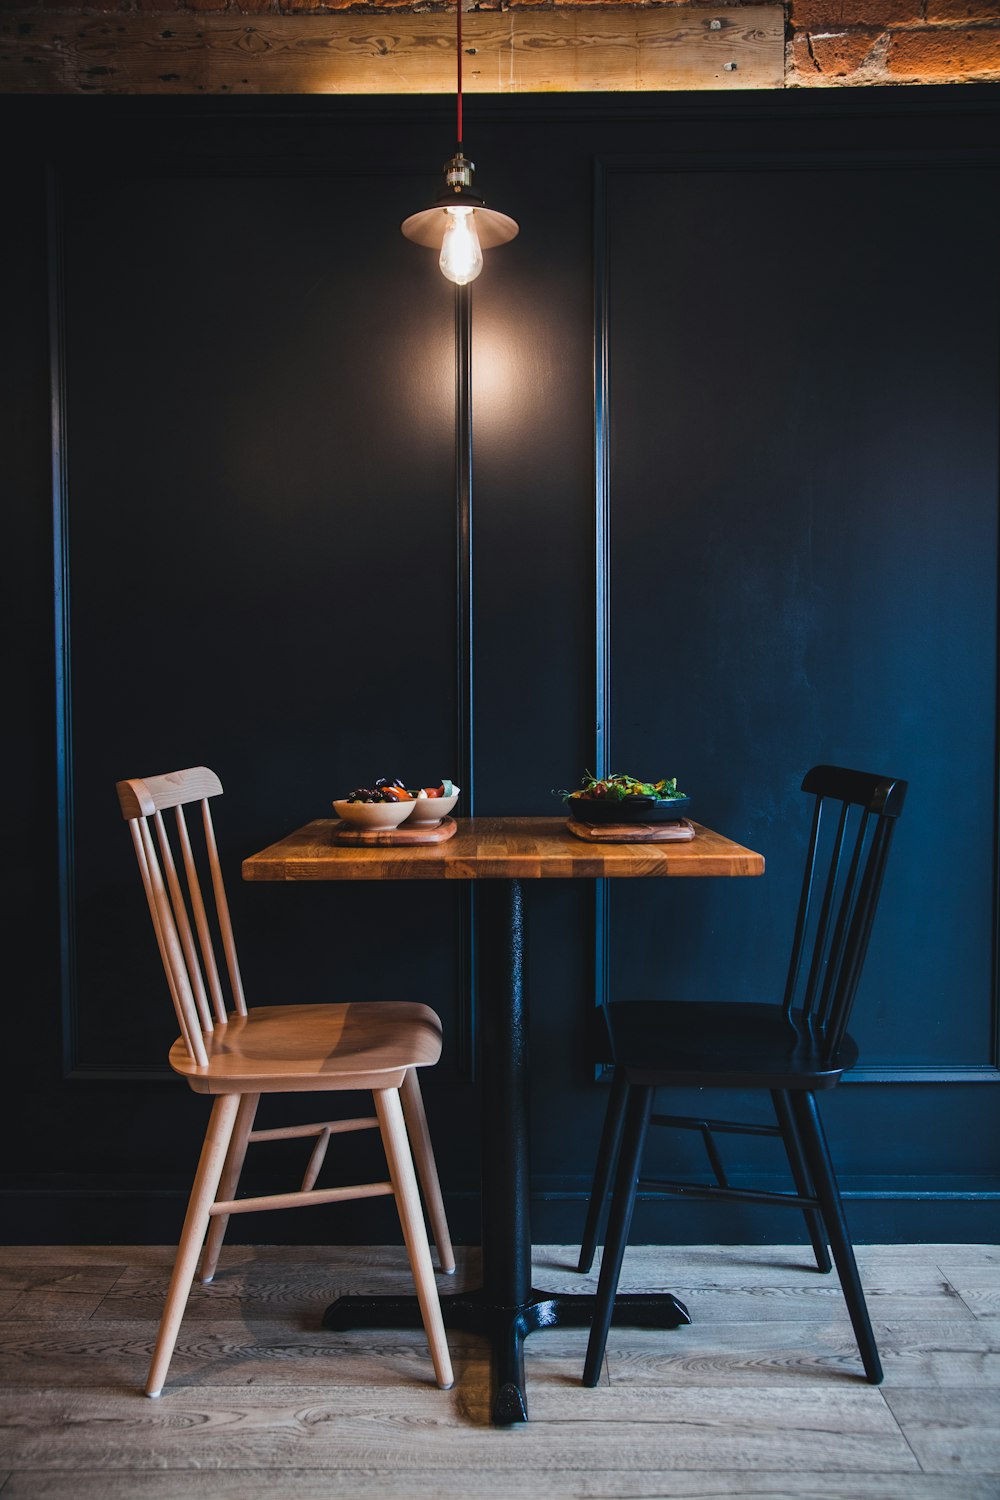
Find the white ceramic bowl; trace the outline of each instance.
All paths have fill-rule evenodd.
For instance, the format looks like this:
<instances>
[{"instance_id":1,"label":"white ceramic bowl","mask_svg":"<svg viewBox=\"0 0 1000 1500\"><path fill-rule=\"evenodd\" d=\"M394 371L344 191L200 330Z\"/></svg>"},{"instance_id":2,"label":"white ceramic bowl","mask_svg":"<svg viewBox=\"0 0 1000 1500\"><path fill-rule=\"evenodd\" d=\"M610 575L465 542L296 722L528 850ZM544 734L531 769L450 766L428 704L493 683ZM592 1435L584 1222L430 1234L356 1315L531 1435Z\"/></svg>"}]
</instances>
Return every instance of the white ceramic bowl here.
<instances>
[{"instance_id":1,"label":"white ceramic bowl","mask_svg":"<svg viewBox=\"0 0 1000 1500\"><path fill-rule=\"evenodd\" d=\"M457 803L461 788L456 788L451 795L433 798L429 797L417 798L412 805L413 810L409 819L411 826L420 826L425 828L437 825L442 819L450 813Z\"/></svg>"},{"instance_id":2,"label":"white ceramic bowl","mask_svg":"<svg viewBox=\"0 0 1000 1500\"><path fill-rule=\"evenodd\" d=\"M355 827L372 831L386 831L394 829L410 817L416 805L415 799L396 802L352 802L345 800L334 800L333 807L337 816Z\"/></svg>"}]
</instances>

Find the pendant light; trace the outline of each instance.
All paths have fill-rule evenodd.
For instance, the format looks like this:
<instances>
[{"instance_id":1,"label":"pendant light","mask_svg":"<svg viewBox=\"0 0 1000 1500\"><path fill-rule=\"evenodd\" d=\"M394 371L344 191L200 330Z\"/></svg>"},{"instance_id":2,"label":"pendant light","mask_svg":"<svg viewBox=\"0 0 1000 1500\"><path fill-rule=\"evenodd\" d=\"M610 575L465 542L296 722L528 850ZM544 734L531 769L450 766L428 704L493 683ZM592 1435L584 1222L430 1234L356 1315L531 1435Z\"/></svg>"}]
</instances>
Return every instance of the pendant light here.
<instances>
[{"instance_id":1,"label":"pendant light","mask_svg":"<svg viewBox=\"0 0 1000 1500\"><path fill-rule=\"evenodd\" d=\"M508 242L518 234L519 225L509 216L487 208L483 199L471 190L474 165L463 154L462 103L462 0L457 0L457 151L444 167L445 187L434 207L409 216L401 226L403 235L416 243L440 250L439 265L445 277L460 286L468 284L479 275L483 264L482 251Z\"/></svg>"}]
</instances>

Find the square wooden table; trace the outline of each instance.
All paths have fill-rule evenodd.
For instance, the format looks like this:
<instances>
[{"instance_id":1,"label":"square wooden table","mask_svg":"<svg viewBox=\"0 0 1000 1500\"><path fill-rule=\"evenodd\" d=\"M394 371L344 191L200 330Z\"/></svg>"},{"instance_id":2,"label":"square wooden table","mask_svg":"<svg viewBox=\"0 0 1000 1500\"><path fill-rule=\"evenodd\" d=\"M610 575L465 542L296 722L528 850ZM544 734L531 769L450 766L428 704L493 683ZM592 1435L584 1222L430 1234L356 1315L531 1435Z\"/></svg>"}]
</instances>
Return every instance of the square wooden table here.
<instances>
[{"instance_id":1,"label":"square wooden table","mask_svg":"<svg viewBox=\"0 0 1000 1500\"><path fill-rule=\"evenodd\" d=\"M523 881L541 879L574 879L753 876L764 873L764 857L699 824L689 843L588 843L568 831L564 818L526 817L457 818L457 834L439 844L396 846L339 845L333 840L334 819L313 821L244 861L243 876L247 881L477 880L476 935L482 1003L481 1048L490 1065L480 1070L483 1098L481 1147L482 1287L441 1298L446 1325L486 1336L492 1345L492 1421L503 1425L528 1420L522 1345L527 1334L546 1327L590 1326L594 1296L553 1294L531 1287L530 1193L527 1115L527 1005L523 981ZM416 1297L345 1297L328 1306L323 1325L331 1329L420 1327ZM682 1303L666 1293L621 1295L616 1300L614 1321L628 1326L673 1327L691 1321Z\"/></svg>"}]
</instances>

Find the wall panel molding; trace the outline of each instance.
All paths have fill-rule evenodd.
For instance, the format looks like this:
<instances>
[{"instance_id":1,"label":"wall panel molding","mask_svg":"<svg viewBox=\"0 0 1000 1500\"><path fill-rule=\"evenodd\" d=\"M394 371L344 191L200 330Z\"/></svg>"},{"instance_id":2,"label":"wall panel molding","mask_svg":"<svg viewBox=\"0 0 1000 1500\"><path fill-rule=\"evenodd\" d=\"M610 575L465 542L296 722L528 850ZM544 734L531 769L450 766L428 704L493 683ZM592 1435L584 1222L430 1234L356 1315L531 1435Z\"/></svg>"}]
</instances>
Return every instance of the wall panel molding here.
<instances>
[{"instance_id":1,"label":"wall panel molding","mask_svg":"<svg viewBox=\"0 0 1000 1500\"><path fill-rule=\"evenodd\" d=\"M75 796L72 575L74 518L69 399L71 360L67 283L68 231L65 199L76 174L94 171L92 160L72 155L78 142L67 147L66 159L48 165L48 262L50 321L50 404L53 538L53 569L60 970L59 1010L63 1075L67 1080L127 1085L176 1081L163 1052L129 1064L94 1050L94 1035L85 1051L80 1000L77 832ZM454 660L455 713L452 754L466 807L471 813L475 798L473 645L471 625L473 528L470 367L472 340L470 289L456 287L454 347L455 373L454 551L440 576L455 589ZM343 169L287 153L234 156L231 151L157 156L148 167L137 157L134 138L122 146L123 159L105 169L119 183L198 183L226 178L290 181L303 177L337 183L361 175L362 168L347 158ZM460 906L456 963L456 1060L459 1079L468 1083L475 1075L475 955L473 937L473 894L470 888ZM365 178L414 176L415 184L426 174L365 165ZM122 856L130 874L135 866L126 838ZM444 338L450 337L450 310L442 308ZM108 819L116 817L112 787ZM227 877L230 890L238 877L238 870ZM415 258L428 252L405 247Z\"/></svg>"},{"instance_id":2,"label":"wall panel molding","mask_svg":"<svg viewBox=\"0 0 1000 1500\"><path fill-rule=\"evenodd\" d=\"M60 949L60 1009L63 1065L66 1077L78 1077L76 1056L78 1034L76 1000L74 837L72 745L72 644L70 611L69 496L66 372L65 255L61 182L55 170L48 170L50 370L50 423L52 454L53 594L54 606L55 686L57 853Z\"/></svg>"},{"instance_id":3,"label":"wall panel molding","mask_svg":"<svg viewBox=\"0 0 1000 1500\"><path fill-rule=\"evenodd\" d=\"M617 178L629 177L639 182L653 174L782 173L815 172L828 179L830 195L837 193L836 178L841 172L995 170L1000 166L1000 156L994 146L912 150L882 149L815 152L805 145L802 150L653 153L627 156L601 155L595 159L594 198L595 461L594 466L595 497L594 692L593 759L597 776L628 768L615 763L612 705L615 588L610 574L614 506L611 419L611 369L610 331L614 296L609 247L609 185ZM1000 929L1000 847L995 837L993 857L993 930L991 936L990 1038L986 1055L939 1066L910 1066L871 1062L859 1066L843 1079L853 1085L976 1084L1000 1082L1000 976L998 972L998 933ZM598 1009L611 998L611 957L610 892L607 881L595 883L594 1003ZM994 732L993 825L996 829L1000 802L1000 757ZM995 687L992 720L995 725L1000 705L1000 688ZM609 1077L608 1070L598 1067L598 1077ZM996 592L1000 598L1000 570Z\"/></svg>"}]
</instances>

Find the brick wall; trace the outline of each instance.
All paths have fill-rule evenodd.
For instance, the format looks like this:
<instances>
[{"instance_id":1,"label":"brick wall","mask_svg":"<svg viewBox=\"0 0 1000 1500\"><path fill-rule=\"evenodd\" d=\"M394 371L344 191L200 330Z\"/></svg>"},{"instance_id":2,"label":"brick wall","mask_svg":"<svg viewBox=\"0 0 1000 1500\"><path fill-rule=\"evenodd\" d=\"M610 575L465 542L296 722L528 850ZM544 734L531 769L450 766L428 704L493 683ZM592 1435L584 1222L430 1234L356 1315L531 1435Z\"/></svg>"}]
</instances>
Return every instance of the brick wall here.
<instances>
[{"instance_id":1,"label":"brick wall","mask_svg":"<svg viewBox=\"0 0 1000 1500\"><path fill-rule=\"evenodd\" d=\"M936 83L1000 79L1000 0L790 0L786 6L789 39L784 83L795 86Z\"/></svg>"}]
</instances>

